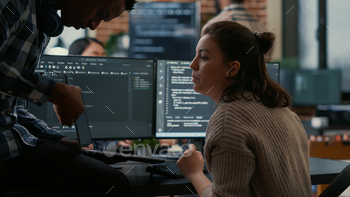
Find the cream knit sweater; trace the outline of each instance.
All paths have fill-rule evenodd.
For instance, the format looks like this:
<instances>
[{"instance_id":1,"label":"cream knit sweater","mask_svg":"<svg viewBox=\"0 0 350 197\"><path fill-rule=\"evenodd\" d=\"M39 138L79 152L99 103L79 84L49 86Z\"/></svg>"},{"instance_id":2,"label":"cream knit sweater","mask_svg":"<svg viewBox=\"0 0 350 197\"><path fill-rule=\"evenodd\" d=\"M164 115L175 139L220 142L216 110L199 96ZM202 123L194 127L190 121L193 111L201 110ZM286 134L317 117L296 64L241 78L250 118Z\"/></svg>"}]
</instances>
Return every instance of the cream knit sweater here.
<instances>
[{"instance_id":1,"label":"cream knit sweater","mask_svg":"<svg viewBox=\"0 0 350 197\"><path fill-rule=\"evenodd\" d=\"M214 196L219 196L224 197L228 196L241 197L257 196L272 197L311 197L311 184L309 168L307 135L298 116L287 108L269 108L254 100L250 101L244 99L240 99L229 103L221 104L212 116L207 129L205 149L205 157L208 169L213 179L212 185L204 189L201 197Z\"/></svg>"}]
</instances>

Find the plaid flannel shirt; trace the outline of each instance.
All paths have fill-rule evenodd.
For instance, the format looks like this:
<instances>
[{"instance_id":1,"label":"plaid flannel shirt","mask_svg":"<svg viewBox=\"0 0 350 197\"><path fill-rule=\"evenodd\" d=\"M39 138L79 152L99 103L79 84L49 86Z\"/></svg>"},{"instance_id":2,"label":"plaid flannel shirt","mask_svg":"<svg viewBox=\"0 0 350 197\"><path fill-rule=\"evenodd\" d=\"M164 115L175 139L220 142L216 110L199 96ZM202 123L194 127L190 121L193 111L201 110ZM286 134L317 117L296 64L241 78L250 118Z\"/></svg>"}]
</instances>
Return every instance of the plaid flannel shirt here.
<instances>
[{"instance_id":1,"label":"plaid flannel shirt","mask_svg":"<svg viewBox=\"0 0 350 197\"><path fill-rule=\"evenodd\" d=\"M37 27L36 13L37 7L37 0L1 0L0 5L0 162L13 158L23 153L23 144L29 146L35 146L37 139L40 138L51 140L56 140L64 136L53 129L49 128L45 122L37 118L33 115L24 107L22 99L35 103L40 106L47 100L54 90L55 82L33 73L47 44L49 39L45 34L41 33Z\"/></svg>"}]
</instances>

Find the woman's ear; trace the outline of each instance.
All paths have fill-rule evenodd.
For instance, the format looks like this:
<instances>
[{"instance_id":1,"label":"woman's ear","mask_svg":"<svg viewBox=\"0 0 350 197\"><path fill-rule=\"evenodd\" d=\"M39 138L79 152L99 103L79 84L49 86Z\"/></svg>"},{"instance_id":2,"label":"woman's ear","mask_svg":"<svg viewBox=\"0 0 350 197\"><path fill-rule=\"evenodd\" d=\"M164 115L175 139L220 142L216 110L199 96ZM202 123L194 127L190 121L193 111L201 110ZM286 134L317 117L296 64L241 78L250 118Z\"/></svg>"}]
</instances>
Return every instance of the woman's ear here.
<instances>
[{"instance_id":1,"label":"woman's ear","mask_svg":"<svg viewBox=\"0 0 350 197\"><path fill-rule=\"evenodd\" d=\"M239 61L235 60L235 61L228 62L228 64L230 68L227 72L226 75L226 77L232 77L236 75L239 71L241 66Z\"/></svg>"}]
</instances>

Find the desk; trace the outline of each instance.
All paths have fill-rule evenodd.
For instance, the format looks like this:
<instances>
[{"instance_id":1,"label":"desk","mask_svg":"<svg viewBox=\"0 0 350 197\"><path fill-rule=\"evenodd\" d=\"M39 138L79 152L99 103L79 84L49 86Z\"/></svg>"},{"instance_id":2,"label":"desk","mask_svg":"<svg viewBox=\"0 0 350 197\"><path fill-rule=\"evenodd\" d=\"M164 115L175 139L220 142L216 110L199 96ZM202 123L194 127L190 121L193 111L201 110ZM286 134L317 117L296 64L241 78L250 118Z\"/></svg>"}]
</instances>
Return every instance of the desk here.
<instances>
[{"instance_id":1,"label":"desk","mask_svg":"<svg viewBox=\"0 0 350 197\"><path fill-rule=\"evenodd\" d=\"M330 130L348 130L346 131L350 130L350 126L346 125L342 126L327 126L329 127L319 129L319 131L320 135L324 135L325 131ZM343 132L344 134L344 131Z\"/></svg>"},{"instance_id":2,"label":"desk","mask_svg":"<svg viewBox=\"0 0 350 197\"><path fill-rule=\"evenodd\" d=\"M329 184L346 166L350 164L349 163L341 161L326 159L325 159L310 157L309 162L310 160L310 172L312 185L325 184Z\"/></svg>"},{"instance_id":3,"label":"desk","mask_svg":"<svg viewBox=\"0 0 350 197\"><path fill-rule=\"evenodd\" d=\"M146 167L150 165L150 164L134 162L129 162L122 164L116 164L111 166L123 167L119 170L127 176L130 181L131 185L131 194L130 196L134 197L143 196L141 197L152 196L162 196L190 194L197 193L191 183L185 178L181 179L173 179L169 178L159 175L154 174L153 176L150 176L150 172L146 172ZM210 174L205 175L212 181Z\"/></svg>"},{"instance_id":4,"label":"desk","mask_svg":"<svg viewBox=\"0 0 350 197\"><path fill-rule=\"evenodd\" d=\"M192 194L197 192L187 179L172 179L162 176L158 175L154 175L150 178L150 173L146 172L146 167L151 164L132 162L128 162L126 163L111 165L113 166L122 167L121 171L129 178L131 185L131 196L135 197L140 196L158 196L163 195L167 196L171 195ZM316 158L310 157L310 169L311 181L313 185L322 184L327 184L331 182L349 163L340 161L325 159ZM210 174L205 175L212 181Z\"/></svg>"}]
</instances>

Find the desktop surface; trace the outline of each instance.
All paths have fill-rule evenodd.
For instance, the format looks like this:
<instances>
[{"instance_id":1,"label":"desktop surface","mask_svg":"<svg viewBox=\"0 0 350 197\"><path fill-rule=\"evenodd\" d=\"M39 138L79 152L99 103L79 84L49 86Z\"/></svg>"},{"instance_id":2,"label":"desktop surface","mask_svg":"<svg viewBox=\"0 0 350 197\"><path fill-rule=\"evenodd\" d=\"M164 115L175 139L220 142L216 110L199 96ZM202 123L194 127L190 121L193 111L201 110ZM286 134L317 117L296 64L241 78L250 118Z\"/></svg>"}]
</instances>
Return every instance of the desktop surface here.
<instances>
[{"instance_id":1,"label":"desktop surface","mask_svg":"<svg viewBox=\"0 0 350 197\"><path fill-rule=\"evenodd\" d=\"M154 174L153 176L150 176L150 173L146 172L146 168L151 165L150 164L135 162L125 162L127 163L122 163L110 165L113 167L122 168L118 169L125 174L129 180L131 185L130 193L131 192L130 196L143 196L141 197L150 196L155 196L177 194L177 195L188 194L192 194L191 191L196 194L196 191L190 182L186 178L176 179L166 177L159 175ZM211 176L208 174L205 175L211 179ZM174 162L173 160L169 162Z\"/></svg>"},{"instance_id":2,"label":"desktop surface","mask_svg":"<svg viewBox=\"0 0 350 197\"><path fill-rule=\"evenodd\" d=\"M135 162L125 162L127 163L122 163L110 165L113 167L122 168L119 170L126 175L130 181L131 187L131 196L147 196L170 195L175 195L192 194L197 193L193 186L186 178L178 179L174 179L166 177L160 175L156 175L150 176L150 173L146 172L146 168L151 165L150 164ZM311 181L312 185L323 184L329 184L349 163L335 160L324 159L311 157L309 158L310 164L310 171ZM204 175L209 178L212 182L212 176L208 173Z\"/></svg>"},{"instance_id":3,"label":"desktop surface","mask_svg":"<svg viewBox=\"0 0 350 197\"><path fill-rule=\"evenodd\" d=\"M309 161L310 163L310 167L311 181L313 185L324 184L329 184L345 167L349 165L349 164L350 163L337 160L326 159L310 157Z\"/></svg>"}]
</instances>

